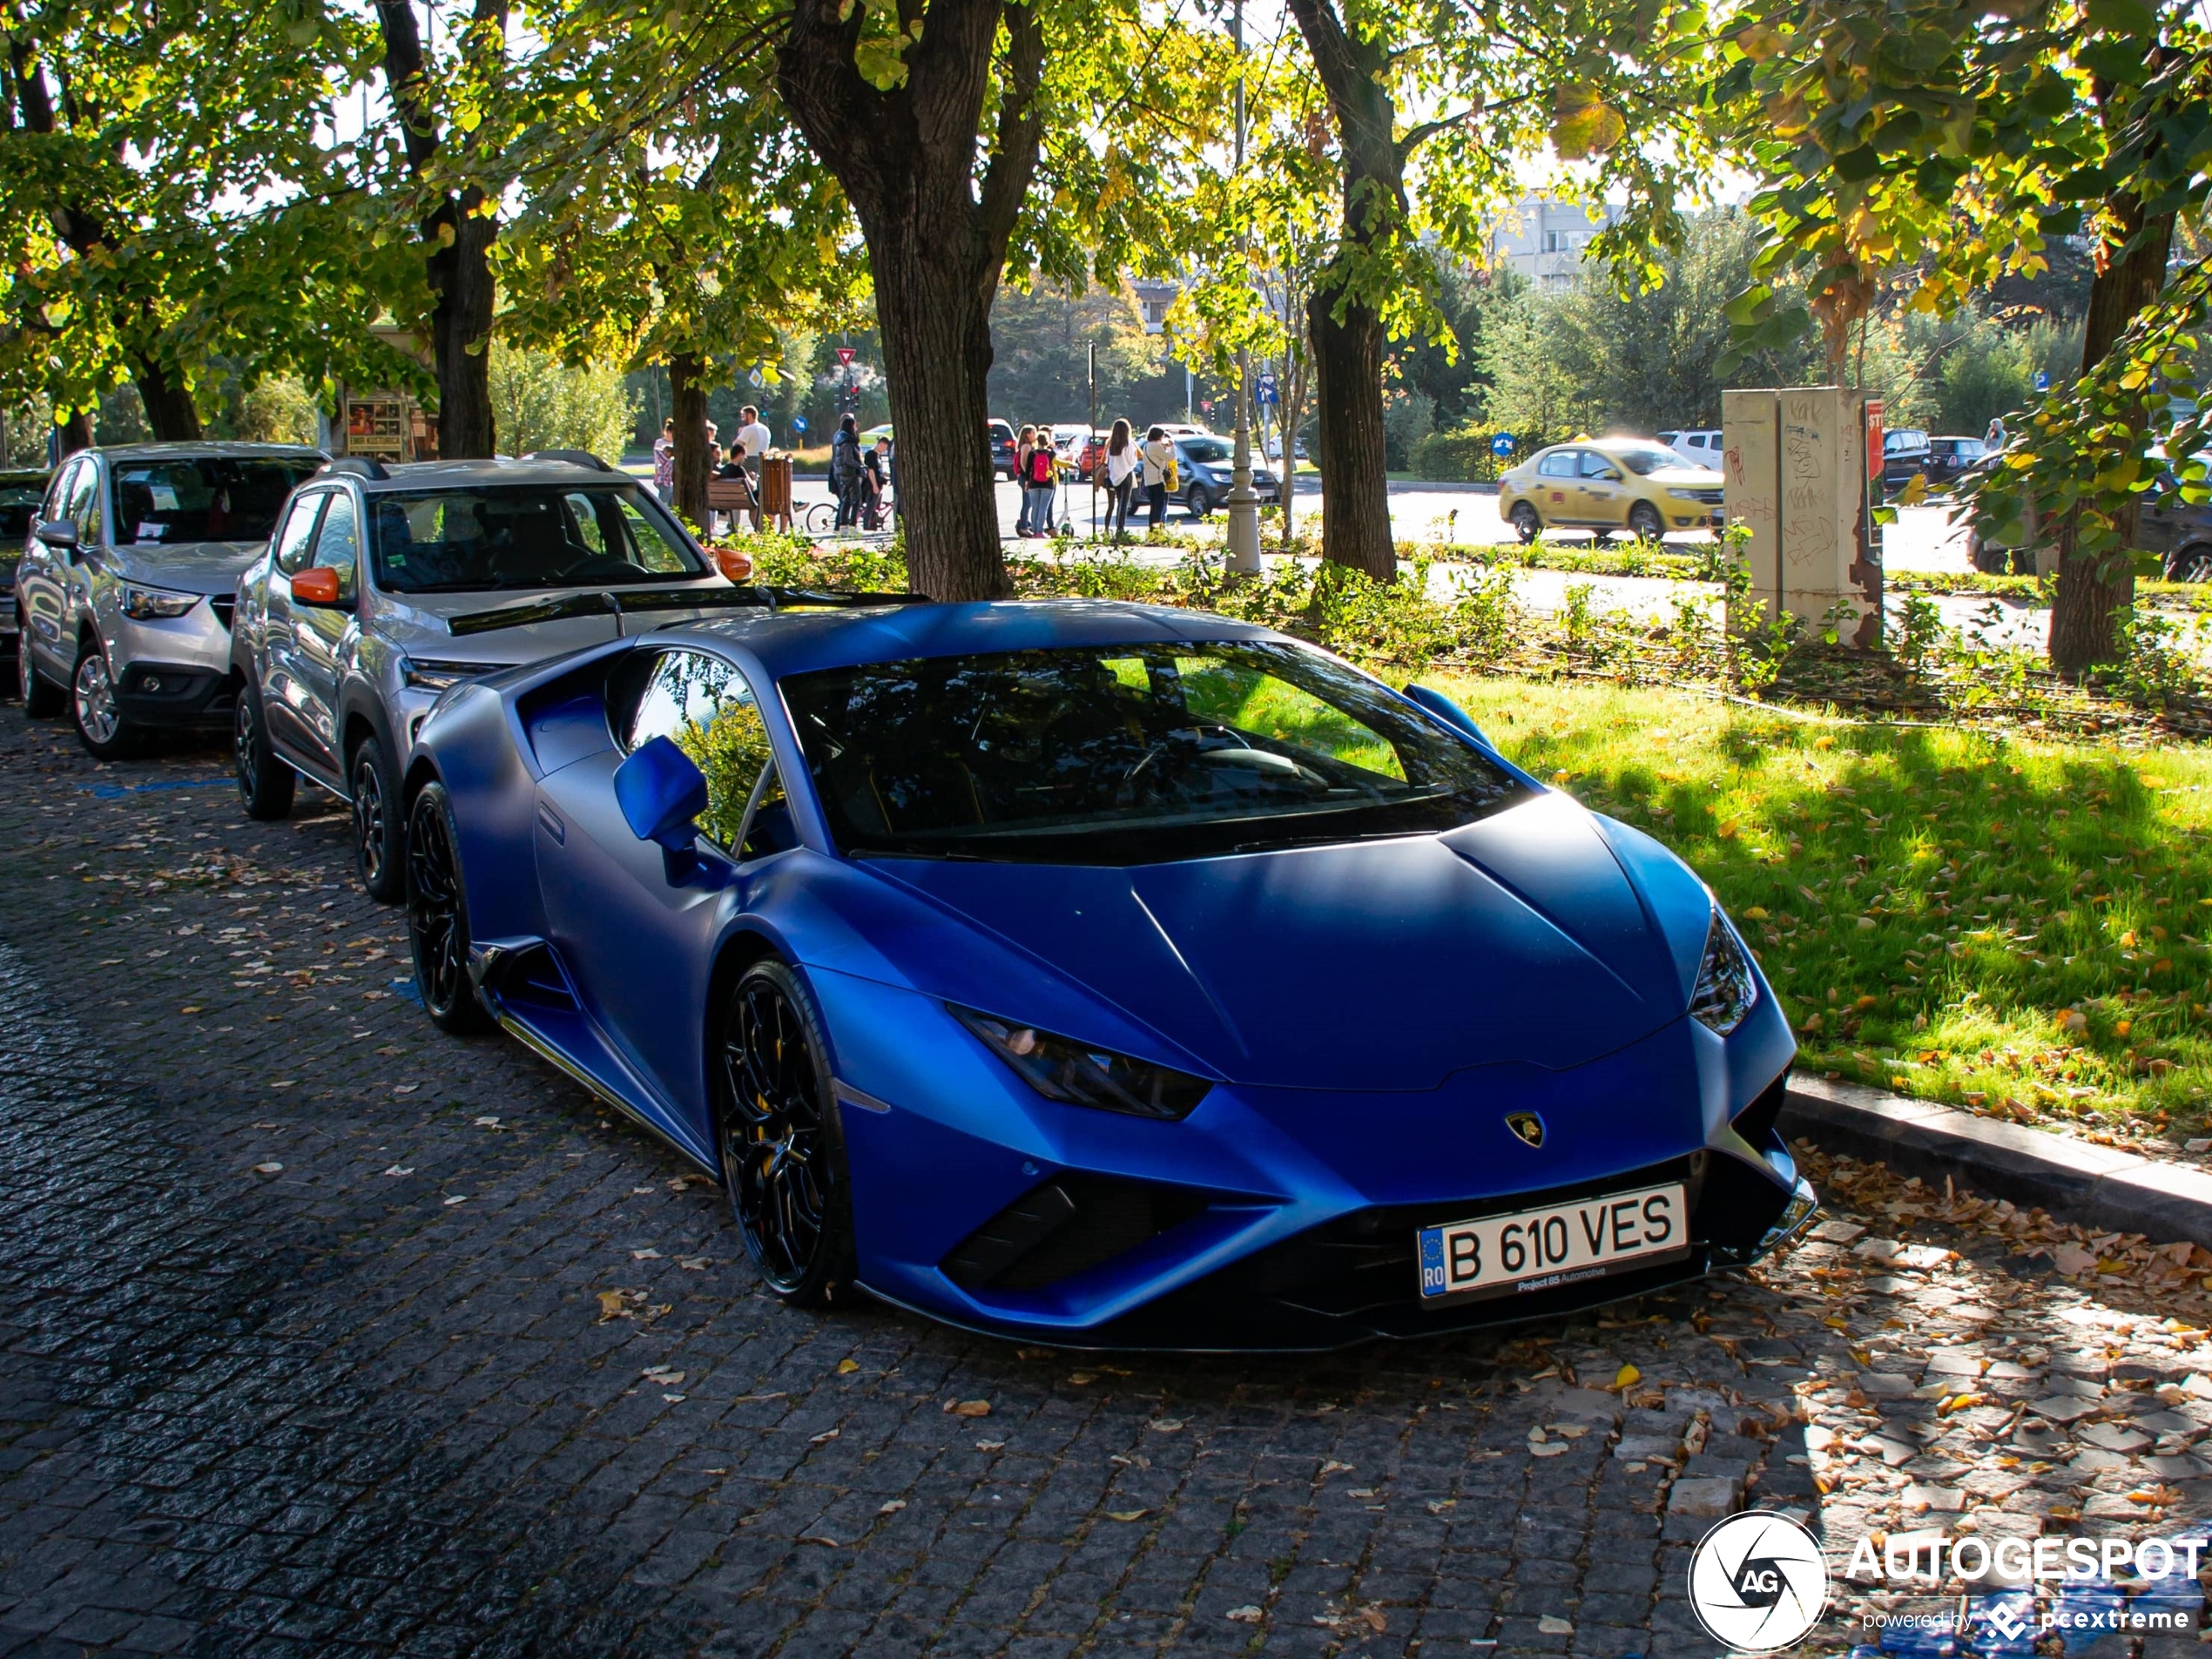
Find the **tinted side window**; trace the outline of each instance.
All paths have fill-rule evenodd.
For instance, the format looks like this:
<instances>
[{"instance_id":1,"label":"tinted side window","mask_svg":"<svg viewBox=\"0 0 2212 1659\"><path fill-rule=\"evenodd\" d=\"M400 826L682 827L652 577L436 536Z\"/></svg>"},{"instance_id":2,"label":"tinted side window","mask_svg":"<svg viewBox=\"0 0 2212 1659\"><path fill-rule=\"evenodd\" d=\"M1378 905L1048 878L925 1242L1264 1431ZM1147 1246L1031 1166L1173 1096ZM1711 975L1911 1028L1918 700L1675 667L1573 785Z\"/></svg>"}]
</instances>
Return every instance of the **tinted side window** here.
<instances>
[{"instance_id":1,"label":"tinted side window","mask_svg":"<svg viewBox=\"0 0 2212 1659\"><path fill-rule=\"evenodd\" d=\"M335 569L341 573L341 602L349 602L355 595L359 556L358 517L352 496L342 489L331 493L328 505L315 538L312 563L316 566Z\"/></svg>"},{"instance_id":2,"label":"tinted side window","mask_svg":"<svg viewBox=\"0 0 2212 1659\"><path fill-rule=\"evenodd\" d=\"M1565 451L1546 455L1539 465L1540 475L1547 476L1574 476L1577 467L1576 452Z\"/></svg>"},{"instance_id":3,"label":"tinted side window","mask_svg":"<svg viewBox=\"0 0 2212 1659\"><path fill-rule=\"evenodd\" d=\"M274 542L275 567L288 577L307 563L314 543L313 533L319 514L330 495L325 491L300 496L293 500Z\"/></svg>"},{"instance_id":4,"label":"tinted side window","mask_svg":"<svg viewBox=\"0 0 2212 1659\"><path fill-rule=\"evenodd\" d=\"M91 546L98 541L99 523L97 509L98 466L90 460L80 461L68 480L67 495L58 516L78 524L80 543Z\"/></svg>"},{"instance_id":5,"label":"tinted side window","mask_svg":"<svg viewBox=\"0 0 2212 1659\"><path fill-rule=\"evenodd\" d=\"M725 847L736 846L749 801L771 753L764 721L745 679L730 664L701 652L678 650L660 654L650 671L622 746L629 752L656 737L667 737L698 765L706 779L710 802L700 821L703 833Z\"/></svg>"}]
</instances>

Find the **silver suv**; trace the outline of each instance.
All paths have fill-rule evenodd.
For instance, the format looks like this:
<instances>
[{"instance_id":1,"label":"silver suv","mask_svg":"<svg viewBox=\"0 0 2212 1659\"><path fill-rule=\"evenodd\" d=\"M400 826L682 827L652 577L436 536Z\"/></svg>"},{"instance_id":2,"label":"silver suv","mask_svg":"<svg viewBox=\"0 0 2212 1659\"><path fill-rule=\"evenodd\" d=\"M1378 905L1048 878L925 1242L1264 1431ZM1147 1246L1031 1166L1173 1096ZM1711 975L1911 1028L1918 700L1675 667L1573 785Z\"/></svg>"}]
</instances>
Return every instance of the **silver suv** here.
<instances>
[{"instance_id":1,"label":"silver suv","mask_svg":"<svg viewBox=\"0 0 2212 1659\"><path fill-rule=\"evenodd\" d=\"M732 583L645 488L583 452L557 452L520 459L394 464L350 457L329 463L293 496L265 555L239 578L232 654L243 682L233 720L236 779L245 809L256 819L284 817L300 775L351 804L359 873L372 897L395 902L405 890L399 772L421 721L443 691L475 677L608 641L622 633L762 599Z\"/></svg>"},{"instance_id":2,"label":"silver suv","mask_svg":"<svg viewBox=\"0 0 2212 1659\"><path fill-rule=\"evenodd\" d=\"M68 708L84 747L104 760L126 754L147 729L229 723L236 683L232 677L231 609L239 574L262 550L286 499L326 458L314 448L261 444L206 442L113 446L79 451L57 468L13 576L21 631L17 682L29 714L51 717Z\"/></svg>"}]
</instances>

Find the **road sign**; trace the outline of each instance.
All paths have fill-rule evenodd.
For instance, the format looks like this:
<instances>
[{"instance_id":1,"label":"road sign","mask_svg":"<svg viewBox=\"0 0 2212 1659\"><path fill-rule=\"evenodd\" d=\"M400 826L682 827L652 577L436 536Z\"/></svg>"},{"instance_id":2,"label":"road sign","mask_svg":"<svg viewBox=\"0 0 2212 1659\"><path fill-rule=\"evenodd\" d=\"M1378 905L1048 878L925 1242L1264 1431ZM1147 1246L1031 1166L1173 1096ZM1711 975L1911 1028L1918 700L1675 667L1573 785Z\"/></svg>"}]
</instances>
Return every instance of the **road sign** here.
<instances>
[{"instance_id":1,"label":"road sign","mask_svg":"<svg viewBox=\"0 0 2212 1659\"><path fill-rule=\"evenodd\" d=\"M840 367L849 367L854 360L857 349L847 346L841 346L836 348L836 355Z\"/></svg>"},{"instance_id":2,"label":"road sign","mask_svg":"<svg viewBox=\"0 0 2212 1659\"><path fill-rule=\"evenodd\" d=\"M2038 371L2033 377L2034 389L2038 392L2047 392L2050 389L2051 377L2047 371Z\"/></svg>"},{"instance_id":3,"label":"road sign","mask_svg":"<svg viewBox=\"0 0 2212 1659\"><path fill-rule=\"evenodd\" d=\"M765 387L765 378L761 370L756 368L749 372L748 378L750 384L757 389Z\"/></svg>"},{"instance_id":4,"label":"road sign","mask_svg":"<svg viewBox=\"0 0 2212 1659\"><path fill-rule=\"evenodd\" d=\"M1490 448L1494 455L1501 458L1510 455L1517 446L1514 435L1509 433L1501 432L1494 435L1490 442Z\"/></svg>"},{"instance_id":5,"label":"road sign","mask_svg":"<svg viewBox=\"0 0 2212 1659\"><path fill-rule=\"evenodd\" d=\"M794 430L802 434L807 430L808 423L805 418L794 416L792 421L792 425Z\"/></svg>"},{"instance_id":6,"label":"road sign","mask_svg":"<svg viewBox=\"0 0 2212 1659\"><path fill-rule=\"evenodd\" d=\"M1262 406L1277 406L1279 401L1278 384L1272 374L1263 374L1257 380L1254 390L1254 401Z\"/></svg>"}]
</instances>

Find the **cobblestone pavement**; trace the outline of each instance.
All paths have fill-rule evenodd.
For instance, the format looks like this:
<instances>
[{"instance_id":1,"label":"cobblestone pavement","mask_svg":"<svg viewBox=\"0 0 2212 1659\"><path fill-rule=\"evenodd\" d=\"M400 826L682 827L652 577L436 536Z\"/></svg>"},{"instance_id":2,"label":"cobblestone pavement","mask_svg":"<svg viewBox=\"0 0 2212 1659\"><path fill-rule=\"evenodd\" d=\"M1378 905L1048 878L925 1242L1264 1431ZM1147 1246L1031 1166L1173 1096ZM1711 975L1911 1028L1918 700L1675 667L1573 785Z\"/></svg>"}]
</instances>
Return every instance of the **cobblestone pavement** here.
<instances>
[{"instance_id":1,"label":"cobblestone pavement","mask_svg":"<svg viewBox=\"0 0 2212 1659\"><path fill-rule=\"evenodd\" d=\"M2065 1242L1982 1206L1823 1167L1864 1200L1785 1264L1561 1325L1305 1359L1143 1360L1013 1348L880 1309L795 1314L760 1293L712 1187L505 1039L443 1039L409 998L401 921L349 882L340 813L309 789L290 822L256 826L238 812L214 745L183 744L111 767L9 705L0 724L0 1653L729 1655L1173 1653L1710 1655L1683 1599L1689 1546L1744 1498L1802 1515L1840 1560L1863 1532L1939 1522L2024 1532L2204 1514L2207 1470L2186 1448L2212 1420L2196 1270L2117 1241Z\"/></svg>"}]
</instances>

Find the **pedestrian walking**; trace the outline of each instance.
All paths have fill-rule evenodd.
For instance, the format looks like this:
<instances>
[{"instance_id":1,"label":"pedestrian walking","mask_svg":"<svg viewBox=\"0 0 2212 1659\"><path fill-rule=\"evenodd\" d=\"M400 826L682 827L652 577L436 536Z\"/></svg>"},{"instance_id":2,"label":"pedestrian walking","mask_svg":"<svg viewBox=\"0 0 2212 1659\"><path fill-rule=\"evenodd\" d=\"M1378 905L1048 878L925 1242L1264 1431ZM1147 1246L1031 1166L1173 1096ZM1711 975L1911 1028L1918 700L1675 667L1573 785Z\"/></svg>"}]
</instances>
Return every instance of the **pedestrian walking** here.
<instances>
[{"instance_id":1,"label":"pedestrian walking","mask_svg":"<svg viewBox=\"0 0 2212 1659\"><path fill-rule=\"evenodd\" d=\"M1035 442L1028 456L1022 473L1024 493L1028 499L1028 536L1047 538L1053 534L1058 463L1049 426L1036 428Z\"/></svg>"},{"instance_id":2,"label":"pedestrian walking","mask_svg":"<svg viewBox=\"0 0 2212 1659\"><path fill-rule=\"evenodd\" d=\"M1107 516L1109 531L1116 540L1126 539L1128 513L1141 457L1128 419L1116 418L1110 431L1103 462L1107 488Z\"/></svg>"},{"instance_id":3,"label":"pedestrian walking","mask_svg":"<svg viewBox=\"0 0 2212 1659\"><path fill-rule=\"evenodd\" d=\"M1155 529L1162 526L1166 517L1168 496L1175 462L1173 448L1163 427L1155 424L1149 428L1142 454L1142 484L1150 509L1150 526Z\"/></svg>"},{"instance_id":4,"label":"pedestrian walking","mask_svg":"<svg viewBox=\"0 0 2212 1659\"><path fill-rule=\"evenodd\" d=\"M859 526L865 489L865 469L854 415L844 414L831 447L830 482L838 502L835 529L840 530Z\"/></svg>"},{"instance_id":5,"label":"pedestrian walking","mask_svg":"<svg viewBox=\"0 0 2212 1659\"><path fill-rule=\"evenodd\" d=\"M2003 449L2008 442L2008 435L2001 415L1992 418L1985 435L1985 442L1992 449Z\"/></svg>"},{"instance_id":6,"label":"pedestrian walking","mask_svg":"<svg viewBox=\"0 0 2212 1659\"><path fill-rule=\"evenodd\" d=\"M736 442L749 476L757 482L760 472L761 463L772 444L770 429L762 422L757 407L746 405L740 411L742 423Z\"/></svg>"},{"instance_id":7,"label":"pedestrian walking","mask_svg":"<svg viewBox=\"0 0 2212 1659\"><path fill-rule=\"evenodd\" d=\"M673 416L664 419L661 435L653 445L653 475L655 493L664 506L673 506L675 449Z\"/></svg>"},{"instance_id":8,"label":"pedestrian walking","mask_svg":"<svg viewBox=\"0 0 2212 1659\"><path fill-rule=\"evenodd\" d=\"M1015 449L1014 476L1018 490L1018 509L1015 533L1019 537L1027 537L1031 534L1030 517L1031 500L1027 481L1028 459L1036 441L1036 428L1032 425L1025 425L1019 431Z\"/></svg>"},{"instance_id":9,"label":"pedestrian walking","mask_svg":"<svg viewBox=\"0 0 2212 1659\"><path fill-rule=\"evenodd\" d=\"M873 531L880 528L887 511L892 479L892 446L890 437L884 435L865 452L867 500L862 525L863 529Z\"/></svg>"}]
</instances>

